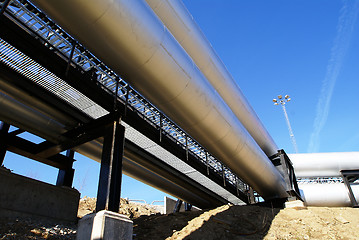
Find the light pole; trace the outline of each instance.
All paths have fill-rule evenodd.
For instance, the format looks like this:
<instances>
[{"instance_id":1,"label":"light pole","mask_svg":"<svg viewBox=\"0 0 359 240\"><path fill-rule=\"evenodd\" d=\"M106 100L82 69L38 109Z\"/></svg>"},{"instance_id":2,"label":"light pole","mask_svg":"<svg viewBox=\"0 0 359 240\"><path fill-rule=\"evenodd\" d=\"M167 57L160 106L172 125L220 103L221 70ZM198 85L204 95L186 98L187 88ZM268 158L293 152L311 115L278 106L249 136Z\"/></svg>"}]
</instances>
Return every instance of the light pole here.
<instances>
[{"instance_id":1,"label":"light pole","mask_svg":"<svg viewBox=\"0 0 359 240\"><path fill-rule=\"evenodd\" d=\"M291 126L286 109L285 104L291 100L292 99L288 96L290 95L285 95L283 99L282 95L278 95L278 101L277 99L273 99L274 105L279 105L279 103L282 107L286 121L288 128L290 136L295 152L298 153L298 150L296 142Z\"/></svg>"}]
</instances>

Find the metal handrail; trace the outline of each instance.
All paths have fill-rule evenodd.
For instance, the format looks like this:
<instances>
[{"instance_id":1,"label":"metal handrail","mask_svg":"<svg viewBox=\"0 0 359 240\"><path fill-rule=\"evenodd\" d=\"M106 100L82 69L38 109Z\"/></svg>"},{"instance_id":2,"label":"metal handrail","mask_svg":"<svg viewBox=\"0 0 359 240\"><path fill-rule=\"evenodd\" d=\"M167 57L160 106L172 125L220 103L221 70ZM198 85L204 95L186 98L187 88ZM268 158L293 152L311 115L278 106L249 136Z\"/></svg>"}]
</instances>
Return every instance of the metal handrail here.
<instances>
[{"instance_id":1,"label":"metal handrail","mask_svg":"<svg viewBox=\"0 0 359 240\"><path fill-rule=\"evenodd\" d=\"M340 177L317 177L315 178L297 178L298 185L299 184L322 184L327 183L325 184L338 183L343 183L343 179Z\"/></svg>"}]
</instances>

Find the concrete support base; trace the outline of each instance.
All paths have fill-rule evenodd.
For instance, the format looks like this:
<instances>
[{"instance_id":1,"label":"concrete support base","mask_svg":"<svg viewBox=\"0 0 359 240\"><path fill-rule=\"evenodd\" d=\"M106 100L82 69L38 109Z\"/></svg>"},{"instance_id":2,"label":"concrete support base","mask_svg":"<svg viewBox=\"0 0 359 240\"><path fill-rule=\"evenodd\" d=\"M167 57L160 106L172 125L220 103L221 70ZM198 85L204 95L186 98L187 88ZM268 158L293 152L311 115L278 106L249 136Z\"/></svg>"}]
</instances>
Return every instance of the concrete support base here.
<instances>
[{"instance_id":1,"label":"concrete support base","mask_svg":"<svg viewBox=\"0 0 359 240\"><path fill-rule=\"evenodd\" d=\"M294 200L296 201L290 201L285 203L285 208L305 208L307 207L303 204L305 203L299 200Z\"/></svg>"},{"instance_id":2,"label":"concrete support base","mask_svg":"<svg viewBox=\"0 0 359 240\"><path fill-rule=\"evenodd\" d=\"M67 187L62 187L56 186L15 174L4 168L0 167L0 219L6 218L10 219L19 218L29 218L27 217L42 219L46 219L57 222L77 222L77 212L80 198L80 194L77 190Z\"/></svg>"},{"instance_id":3,"label":"concrete support base","mask_svg":"<svg viewBox=\"0 0 359 240\"><path fill-rule=\"evenodd\" d=\"M133 223L127 216L109 211L103 210L96 213L90 214L85 216L79 221L77 235L77 240L97 240L101 239L105 240L116 239L127 240L131 240L133 235Z\"/></svg>"}]
</instances>

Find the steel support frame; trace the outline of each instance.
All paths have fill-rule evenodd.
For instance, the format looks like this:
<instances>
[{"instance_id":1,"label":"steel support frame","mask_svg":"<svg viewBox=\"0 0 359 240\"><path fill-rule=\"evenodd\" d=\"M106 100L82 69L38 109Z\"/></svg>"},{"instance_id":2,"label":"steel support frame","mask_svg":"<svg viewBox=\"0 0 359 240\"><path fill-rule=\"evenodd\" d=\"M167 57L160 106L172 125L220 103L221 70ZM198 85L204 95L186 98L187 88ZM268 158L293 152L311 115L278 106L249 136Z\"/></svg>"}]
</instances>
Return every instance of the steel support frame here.
<instances>
[{"instance_id":1,"label":"steel support frame","mask_svg":"<svg viewBox=\"0 0 359 240\"><path fill-rule=\"evenodd\" d=\"M102 126L97 126L102 132L102 136L104 133L104 140L99 183L97 200L96 211L106 210L118 212L120 201L122 174L122 161L124 150L124 144L125 140L124 133L125 129L118 121L112 121L110 127L107 123ZM0 131L1 139L8 139L6 146L11 151L54 167L60 168L59 169L56 185L59 186L66 186L71 187L73 182L74 172L72 166L74 155L74 151L68 149L65 156L61 155L60 153L52 154L46 158L39 156L43 147L44 143L36 144L7 132L9 126L6 124L1 124L0 126L3 126ZM94 124L89 124L81 127L80 129L88 128ZM99 138L97 134L86 139L91 139ZM80 130L76 129L71 132L77 132ZM113 115L108 114L112 119ZM74 143L74 147L78 145ZM107 119L107 115L104 119ZM82 144L83 142L78 143Z\"/></svg>"},{"instance_id":2,"label":"steel support frame","mask_svg":"<svg viewBox=\"0 0 359 240\"><path fill-rule=\"evenodd\" d=\"M5 0L5 1L1 7L0 10L0 15L2 15L5 11L11 0Z\"/></svg>"},{"instance_id":3,"label":"steel support frame","mask_svg":"<svg viewBox=\"0 0 359 240\"><path fill-rule=\"evenodd\" d=\"M283 149L277 151L279 152L269 158L279 171L283 177L285 181L286 185L286 190L288 194L292 197L302 201L304 200L301 197L294 170L293 165L286 153Z\"/></svg>"},{"instance_id":4,"label":"steel support frame","mask_svg":"<svg viewBox=\"0 0 359 240\"><path fill-rule=\"evenodd\" d=\"M37 152L38 144L32 142L15 135L13 132L9 132L6 136L7 146L7 150L14 153L21 155L40 162L53 167L60 169L67 169L72 166L73 159L70 159L65 156L61 154L56 154L50 157L46 158L39 157L36 153Z\"/></svg>"},{"instance_id":5,"label":"steel support frame","mask_svg":"<svg viewBox=\"0 0 359 240\"><path fill-rule=\"evenodd\" d=\"M0 124L0 166L4 165L3 164L4 159L7 151L7 134L9 130L10 126L10 125L6 123L1 121Z\"/></svg>"},{"instance_id":6,"label":"steel support frame","mask_svg":"<svg viewBox=\"0 0 359 240\"><path fill-rule=\"evenodd\" d=\"M53 155L48 158L42 158L41 156L37 156L36 154L39 144L32 143L32 142L19 137L17 135L25 131L18 129L11 132L5 131L9 129L10 125L6 124L6 125L2 122L0 125L0 154L3 153L3 160L7 150L29 158L43 163L50 166L55 167L59 169L56 186L63 186L72 187L73 180L74 174L74 170L72 167L74 159L74 153L72 150L68 150L66 156L64 156L58 153Z\"/></svg>"},{"instance_id":7,"label":"steel support frame","mask_svg":"<svg viewBox=\"0 0 359 240\"><path fill-rule=\"evenodd\" d=\"M249 187L248 192L248 200L250 204L254 204L256 203L256 199L254 193L254 191L252 187Z\"/></svg>"},{"instance_id":8,"label":"steel support frame","mask_svg":"<svg viewBox=\"0 0 359 240\"><path fill-rule=\"evenodd\" d=\"M359 208L359 206L358 202L355 197L355 196L351 187L351 183L353 183L359 179L359 169L355 169L357 170L341 170L341 175L344 183L348 191L348 193L352 206L352 207Z\"/></svg>"},{"instance_id":9,"label":"steel support frame","mask_svg":"<svg viewBox=\"0 0 359 240\"><path fill-rule=\"evenodd\" d=\"M183 200L178 199L176 202L173 212L174 213L180 212L180 210L183 203L184 205L185 211L191 211L192 207L192 205L186 202L183 202Z\"/></svg>"},{"instance_id":10,"label":"steel support frame","mask_svg":"<svg viewBox=\"0 0 359 240\"><path fill-rule=\"evenodd\" d=\"M169 165L150 153L138 146L134 143L127 139L126 138L125 145L125 150L129 156L134 155L140 156L135 162L139 165L143 166L143 168L147 169L152 172L155 167L157 173L158 173L162 176L170 181L176 182L178 184L183 186L190 191L200 191L207 195L211 196L212 200L210 201L210 205L201 208L208 208L220 206L229 203L216 193L211 191L181 172ZM174 179L180 178L180 183L179 181Z\"/></svg>"},{"instance_id":11,"label":"steel support frame","mask_svg":"<svg viewBox=\"0 0 359 240\"><path fill-rule=\"evenodd\" d=\"M56 186L61 186L72 187L74 175L74 170L71 165L64 169L59 169L58 175L56 183ZM74 160L74 151L72 150L67 150L66 155L67 158Z\"/></svg>"},{"instance_id":12,"label":"steel support frame","mask_svg":"<svg viewBox=\"0 0 359 240\"><path fill-rule=\"evenodd\" d=\"M183 200L178 199L176 202L173 212L174 213L180 212L180 210L183 203L184 205L185 212L186 211L191 211L192 207L192 205L186 202L181 201Z\"/></svg>"},{"instance_id":13,"label":"steel support frame","mask_svg":"<svg viewBox=\"0 0 359 240\"><path fill-rule=\"evenodd\" d=\"M60 57L51 50L27 33L23 31L11 21L6 18L1 18L0 25L8 27L0 27L0 36L2 38L52 72L95 102L108 111L111 112L113 108L113 96L98 85L93 81L87 81L93 77L90 73L84 73L70 65L68 75L66 78L63 70L67 68L67 60ZM160 138L158 129L154 128L149 124L134 111L127 111L125 116L125 108L119 108L124 121L129 122L139 131L162 147L181 159L185 161L186 157L186 150L181 148L160 130ZM226 178L225 181L221 175L217 174L210 168L204 164L189 151L187 164L203 174L216 183L221 186L225 185L224 188L236 196L244 202L248 203L248 198L247 194L241 191L238 192L236 186L233 186ZM18 39L24 39L20 42Z\"/></svg>"},{"instance_id":14,"label":"steel support frame","mask_svg":"<svg viewBox=\"0 0 359 240\"><path fill-rule=\"evenodd\" d=\"M185 208L185 211L191 211L192 207L192 204L190 204L186 202L184 203L185 205L184 204Z\"/></svg>"},{"instance_id":15,"label":"steel support frame","mask_svg":"<svg viewBox=\"0 0 359 240\"><path fill-rule=\"evenodd\" d=\"M173 212L174 213L180 212L180 209L182 205L183 201L179 199L176 201L176 202Z\"/></svg>"},{"instance_id":16,"label":"steel support frame","mask_svg":"<svg viewBox=\"0 0 359 240\"><path fill-rule=\"evenodd\" d=\"M49 154L51 147L54 152L51 153L53 154L60 151L64 148L65 142L60 143L56 145L49 142L44 142L39 146L28 141L15 136L26 131L18 129L11 132L12 142L17 142L11 146L11 151L13 152L27 157L54 167L59 168L59 173L64 174L61 170L66 168L66 163L61 164L62 155L58 155L45 159L38 156L40 152ZM172 174L178 177L181 175L181 179L185 182L189 182L194 187L212 196L215 200L212 206L217 206L227 203L220 196L209 190L180 173L175 169L171 167L144 150L141 149L136 145L127 140L126 140L125 144L127 151L133 151L143 157L147 161L142 161L138 164L151 168L152 165L157 165L156 169L166 169L170 175ZM0 71L2 66L5 70L0 72L1 78L9 82L13 81L14 78L18 84L22 86L25 85L34 98L42 99L44 95L47 99L46 103L60 109L65 114L69 113L74 109L70 106L66 107L65 103L61 103L62 100L45 92L42 92L40 87L29 83L30 80L27 79L18 73L4 65L0 64ZM66 137L74 140L78 136L85 137L90 134L84 130L88 122L88 129L97 129L98 132L103 133L104 131L98 126L100 125L99 121L105 122L105 120L97 120L97 125L92 119L92 124L89 117L81 116L77 114L81 118L75 119L80 122L80 123L76 130L75 129L70 130L62 136L62 138ZM134 115L132 111L129 111L131 116ZM132 122L133 117L128 119ZM103 118L112 119L107 116ZM66 144L69 146L69 142Z\"/></svg>"},{"instance_id":17,"label":"steel support frame","mask_svg":"<svg viewBox=\"0 0 359 240\"><path fill-rule=\"evenodd\" d=\"M65 150L71 149L75 147L103 136L106 129L112 124L113 120L117 118L118 114L116 113L109 113L109 114L94 120L89 121L88 123L80 124L80 126L74 128L66 132L59 137L62 141L60 143L56 144L46 141L40 143L37 151L37 155L44 157L48 157L61 152Z\"/></svg>"},{"instance_id":18,"label":"steel support frame","mask_svg":"<svg viewBox=\"0 0 359 240\"><path fill-rule=\"evenodd\" d=\"M96 208L96 212L103 210L107 210L115 212L118 212L120 203L121 186L122 178L122 162L124 150L125 134L125 128L120 124L119 120L113 122L112 126L107 129L104 138L103 148L102 153L100 173L97 197Z\"/></svg>"}]
</instances>

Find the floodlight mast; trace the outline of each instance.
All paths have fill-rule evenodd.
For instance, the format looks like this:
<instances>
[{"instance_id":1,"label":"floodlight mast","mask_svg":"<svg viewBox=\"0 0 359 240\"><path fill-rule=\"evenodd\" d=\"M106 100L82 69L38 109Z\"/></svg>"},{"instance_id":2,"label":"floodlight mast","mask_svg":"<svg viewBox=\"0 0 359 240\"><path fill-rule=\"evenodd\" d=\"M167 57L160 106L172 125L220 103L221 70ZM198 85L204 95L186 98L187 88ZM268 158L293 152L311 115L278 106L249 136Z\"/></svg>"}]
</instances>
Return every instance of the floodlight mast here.
<instances>
[{"instance_id":1,"label":"floodlight mast","mask_svg":"<svg viewBox=\"0 0 359 240\"><path fill-rule=\"evenodd\" d=\"M273 99L274 105L279 105L279 103L282 107L285 118L288 128L290 136L295 152L298 153L298 149L294 135L293 131L292 130L288 115L286 109L285 104L291 100L292 99L288 96L290 95L285 95L283 99L282 95L278 95L278 101L277 99Z\"/></svg>"}]
</instances>

